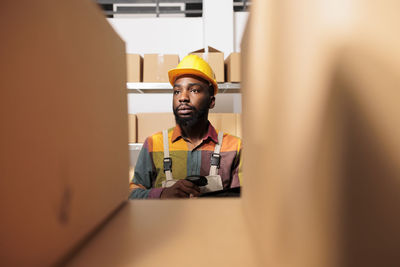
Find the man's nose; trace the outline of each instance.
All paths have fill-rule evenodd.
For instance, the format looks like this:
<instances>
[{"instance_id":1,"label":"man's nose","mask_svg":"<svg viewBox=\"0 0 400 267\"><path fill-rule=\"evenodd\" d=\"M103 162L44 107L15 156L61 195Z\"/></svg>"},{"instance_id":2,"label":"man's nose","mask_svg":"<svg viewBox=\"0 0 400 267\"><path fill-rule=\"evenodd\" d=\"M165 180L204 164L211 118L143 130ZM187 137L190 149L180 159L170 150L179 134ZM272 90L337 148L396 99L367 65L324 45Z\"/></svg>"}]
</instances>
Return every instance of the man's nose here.
<instances>
[{"instance_id":1,"label":"man's nose","mask_svg":"<svg viewBox=\"0 0 400 267\"><path fill-rule=\"evenodd\" d=\"M183 90L180 95L179 100L179 102L189 102L190 98L189 100L189 95L187 90Z\"/></svg>"}]
</instances>

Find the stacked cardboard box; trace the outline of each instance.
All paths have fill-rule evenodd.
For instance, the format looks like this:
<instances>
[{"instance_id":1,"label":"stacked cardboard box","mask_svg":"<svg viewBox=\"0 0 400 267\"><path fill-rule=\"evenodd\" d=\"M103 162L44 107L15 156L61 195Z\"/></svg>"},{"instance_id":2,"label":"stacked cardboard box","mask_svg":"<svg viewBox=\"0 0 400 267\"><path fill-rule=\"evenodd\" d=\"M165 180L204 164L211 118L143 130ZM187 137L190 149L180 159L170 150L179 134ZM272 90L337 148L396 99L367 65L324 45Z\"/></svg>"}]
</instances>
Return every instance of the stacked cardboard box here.
<instances>
[{"instance_id":1,"label":"stacked cardboard box","mask_svg":"<svg viewBox=\"0 0 400 267\"><path fill-rule=\"evenodd\" d=\"M215 129L220 130L224 132L229 133L233 135L236 135L236 114L232 113L210 113L209 116L209 120L214 127Z\"/></svg>"},{"instance_id":2,"label":"stacked cardboard box","mask_svg":"<svg viewBox=\"0 0 400 267\"><path fill-rule=\"evenodd\" d=\"M176 67L179 62L179 56L175 54L145 54L143 58L140 54L127 54L127 82L168 82L168 71ZM231 53L224 63L224 53L214 48L209 46L207 53L204 48L192 52L189 54L194 54L199 56L206 60L210 65L214 72L218 83L227 81L230 82L240 82L241 80L240 53Z\"/></svg>"},{"instance_id":3,"label":"stacked cardboard box","mask_svg":"<svg viewBox=\"0 0 400 267\"><path fill-rule=\"evenodd\" d=\"M205 52L205 49L202 49L191 52L190 54L194 54L199 56L209 63L214 72L218 83L223 82L225 81L224 66L224 53L214 48L209 46L208 49L208 53Z\"/></svg>"},{"instance_id":4,"label":"stacked cardboard box","mask_svg":"<svg viewBox=\"0 0 400 267\"><path fill-rule=\"evenodd\" d=\"M128 114L128 122L129 138L128 142L131 143L136 143L137 141L137 128L136 115L134 114Z\"/></svg>"},{"instance_id":5,"label":"stacked cardboard box","mask_svg":"<svg viewBox=\"0 0 400 267\"><path fill-rule=\"evenodd\" d=\"M143 58L138 54L127 54L127 82L142 82L142 78Z\"/></svg>"},{"instance_id":6,"label":"stacked cardboard box","mask_svg":"<svg viewBox=\"0 0 400 267\"><path fill-rule=\"evenodd\" d=\"M175 126L175 121L173 113L141 113L137 114L137 142L143 143L147 137L155 133Z\"/></svg>"},{"instance_id":7,"label":"stacked cardboard box","mask_svg":"<svg viewBox=\"0 0 400 267\"><path fill-rule=\"evenodd\" d=\"M168 71L178 65L179 61L179 56L174 54L145 54L143 58L140 54L127 54L127 82L168 82ZM235 52L230 54L224 62L224 53L212 47L208 47L208 52L205 52L205 49L199 49L190 53L200 56L209 63L215 74L217 82L241 82L241 64L240 53Z\"/></svg>"},{"instance_id":8,"label":"stacked cardboard box","mask_svg":"<svg viewBox=\"0 0 400 267\"><path fill-rule=\"evenodd\" d=\"M158 54L145 54L144 57L143 78L143 82L169 82L168 75L168 71L174 68L178 65L179 61L179 56L174 54L164 54L166 55Z\"/></svg>"},{"instance_id":9,"label":"stacked cardboard box","mask_svg":"<svg viewBox=\"0 0 400 267\"><path fill-rule=\"evenodd\" d=\"M238 113L236 115L236 136L239 136L237 137L243 138L242 131L242 114Z\"/></svg>"},{"instance_id":10,"label":"stacked cardboard box","mask_svg":"<svg viewBox=\"0 0 400 267\"><path fill-rule=\"evenodd\" d=\"M229 82L241 82L241 54L237 52L232 52L225 61L226 73L226 81Z\"/></svg>"}]
</instances>

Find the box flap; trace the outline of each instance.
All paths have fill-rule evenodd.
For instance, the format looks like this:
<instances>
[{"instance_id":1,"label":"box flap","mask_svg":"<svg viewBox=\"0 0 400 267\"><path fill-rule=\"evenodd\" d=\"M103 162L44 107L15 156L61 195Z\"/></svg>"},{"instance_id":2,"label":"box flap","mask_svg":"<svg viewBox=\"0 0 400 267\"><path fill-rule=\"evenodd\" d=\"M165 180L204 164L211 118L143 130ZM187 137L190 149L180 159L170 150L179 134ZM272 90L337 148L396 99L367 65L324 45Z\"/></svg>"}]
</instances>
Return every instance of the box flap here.
<instances>
[{"instance_id":1,"label":"box flap","mask_svg":"<svg viewBox=\"0 0 400 267\"><path fill-rule=\"evenodd\" d=\"M189 54L196 53L204 53L205 51L205 50L203 47L202 49L196 50L189 53Z\"/></svg>"},{"instance_id":2,"label":"box flap","mask_svg":"<svg viewBox=\"0 0 400 267\"><path fill-rule=\"evenodd\" d=\"M217 52L222 53L222 51L216 49L210 46L208 46L208 52Z\"/></svg>"},{"instance_id":3,"label":"box flap","mask_svg":"<svg viewBox=\"0 0 400 267\"><path fill-rule=\"evenodd\" d=\"M208 52L211 53L221 53L223 52L219 50L210 46L208 46ZM203 49L199 49L191 52L188 54L199 53L206 53L206 52L205 48L201 48Z\"/></svg>"}]
</instances>

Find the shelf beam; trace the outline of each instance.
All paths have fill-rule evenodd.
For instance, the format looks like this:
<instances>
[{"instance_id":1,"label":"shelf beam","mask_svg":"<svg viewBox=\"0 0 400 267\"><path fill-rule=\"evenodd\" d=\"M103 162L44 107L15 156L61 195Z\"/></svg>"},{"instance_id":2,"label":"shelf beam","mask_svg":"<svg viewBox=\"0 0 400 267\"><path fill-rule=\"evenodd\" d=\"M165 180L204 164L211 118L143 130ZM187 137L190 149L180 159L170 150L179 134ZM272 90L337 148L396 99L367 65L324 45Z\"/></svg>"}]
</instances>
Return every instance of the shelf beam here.
<instances>
[{"instance_id":1,"label":"shelf beam","mask_svg":"<svg viewBox=\"0 0 400 267\"><path fill-rule=\"evenodd\" d=\"M127 83L127 87L128 93L172 93L172 86L168 83ZM218 85L219 89L219 93L240 93L240 83L219 83Z\"/></svg>"}]
</instances>

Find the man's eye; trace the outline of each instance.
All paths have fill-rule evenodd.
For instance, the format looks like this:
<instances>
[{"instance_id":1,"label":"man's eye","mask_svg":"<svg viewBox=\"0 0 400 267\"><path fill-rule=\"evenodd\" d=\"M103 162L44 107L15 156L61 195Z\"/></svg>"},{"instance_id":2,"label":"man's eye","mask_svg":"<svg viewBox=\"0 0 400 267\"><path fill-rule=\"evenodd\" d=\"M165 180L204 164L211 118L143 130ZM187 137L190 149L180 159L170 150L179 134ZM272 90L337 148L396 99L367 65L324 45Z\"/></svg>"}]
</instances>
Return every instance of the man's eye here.
<instances>
[{"instance_id":1,"label":"man's eye","mask_svg":"<svg viewBox=\"0 0 400 267\"><path fill-rule=\"evenodd\" d=\"M191 89L191 92L195 93L199 93L199 90L197 89Z\"/></svg>"},{"instance_id":2,"label":"man's eye","mask_svg":"<svg viewBox=\"0 0 400 267\"><path fill-rule=\"evenodd\" d=\"M172 93L175 95L179 94L181 92L177 90L176 90Z\"/></svg>"}]
</instances>

